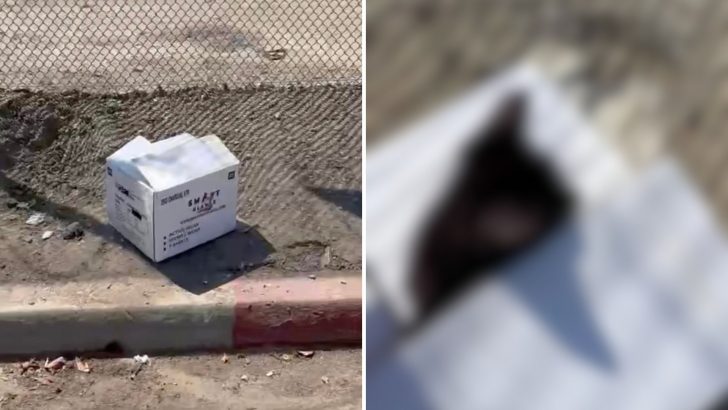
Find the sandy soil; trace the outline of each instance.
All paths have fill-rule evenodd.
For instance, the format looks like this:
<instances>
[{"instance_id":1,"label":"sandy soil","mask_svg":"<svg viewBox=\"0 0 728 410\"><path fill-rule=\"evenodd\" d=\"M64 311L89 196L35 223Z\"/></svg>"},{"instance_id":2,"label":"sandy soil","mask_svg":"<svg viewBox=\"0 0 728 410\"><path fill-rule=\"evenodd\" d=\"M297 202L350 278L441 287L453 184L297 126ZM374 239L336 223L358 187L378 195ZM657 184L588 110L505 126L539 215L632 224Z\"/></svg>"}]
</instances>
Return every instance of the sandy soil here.
<instances>
[{"instance_id":1,"label":"sandy soil","mask_svg":"<svg viewBox=\"0 0 728 410\"><path fill-rule=\"evenodd\" d=\"M261 83L358 83L361 76L361 4L357 1L235 0L176 1L172 0L153 1L147 0L122 1L68 0L58 1L0 0L0 88L27 88L54 91L75 89L104 92L109 89L117 91L198 86L228 85L232 88Z\"/></svg>"},{"instance_id":2,"label":"sandy soil","mask_svg":"<svg viewBox=\"0 0 728 410\"><path fill-rule=\"evenodd\" d=\"M0 282L76 280L107 275L111 277L153 274L159 269L179 278L191 271L216 273L220 279L206 279L210 286L240 274L304 274L321 269L361 272L361 95L360 87L318 87L227 91L191 90L169 93L93 96L74 93L58 94L0 93L0 264ZM138 133L157 139L184 131L200 135L216 133L242 162L238 216L243 223L238 231L170 261L164 268L149 265L144 257L107 226L103 202L103 164L106 157ZM72 221L80 221L88 232L83 241L63 241L59 230ZM24 221L34 211L46 212L46 221L40 226L27 226ZM56 234L45 242L40 237L45 230L53 230ZM236 269L242 261L253 264L249 271Z\"/></svg>"},{"instance_id":3,"label":"sandy soil","mask_svg":"<svg viewBox=\"0 0 728 410\"><path fill-rule=\"evenodd\" d=\"M317 351L312 358L299 357L295 351L268 353L228 353L229 362L223 363L222 354L185 357L152 357L149 366L143 366L132 381L131 376L140 367L130 359L86 359L92 370L87 374L72 368L66 368L54 374L43 370L21 373L18 363L0 364L0 409L52 409L57 410L110 409L361 409L361 350L342 350L337 351ZM328 378L328 384L322 381L323 376ZM275 373L270 377L265 375L271 371Z\"/></svg>"}]
</instances>

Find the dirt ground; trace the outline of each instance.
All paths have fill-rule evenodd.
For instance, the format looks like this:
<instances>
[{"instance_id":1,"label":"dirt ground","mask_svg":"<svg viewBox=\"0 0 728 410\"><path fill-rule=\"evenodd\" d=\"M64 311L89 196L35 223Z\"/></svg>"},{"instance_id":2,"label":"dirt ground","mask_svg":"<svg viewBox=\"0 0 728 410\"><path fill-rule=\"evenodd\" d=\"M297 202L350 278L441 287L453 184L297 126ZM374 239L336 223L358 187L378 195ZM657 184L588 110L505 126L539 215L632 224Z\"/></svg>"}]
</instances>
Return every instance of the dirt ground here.
<instances>
[{"instance_id":1,"label":"dirt ground","mask_svg":"<svg viewBox=\"0 0 728 410\"><path fill-rule=\"evenodd\" d=\"M41 94L26 92L0 92L0 282L80 280L107 275L130 277L162 271L179 279L191 271L205 271L217 276L205 280L210 286L240 274L298 275L323 269L361 272L361 88L322 86L227 91L193 89L174 92L138 93L121 95ZM217 134L242 162L238 215L241 222L238 231L155 267L106 224L103 197L104 159L136 134L158 139L185 131L196 135ZM64 241L59 234L63 227L77 220L87 230L83 241ZM34 212L46 213L45 223L37 226L26 225L25 220ZM45 229L55 231L54 236L45 241L40 238Z\"/></svg>"},{"instance_id":2,"label":"dirt ground","mask_svg":"<svg viewBox=\"0 0 728 410\"><path fill-rule=\"evenodd\" d=\"M233 88L256 84L323 83L359 83L361 75L361 3L342 0L320 0L301 2L297 0L209 0L201 1L147 0L66 0L49 2L28 0L0 0L0 88L25 88L55 91L78 89L94 92L148 90L161 86L166 89L196 86L218 86L226 84Z\"/></svg>"},{"instance_id":3,"label":"dirt ground","mask_svg":"<svg viewBox=\"0 0 728 410\"><path fill-rule=\"evenodd\" d=\"M0 409L43 409L64 410L97 409L246 409L361 409L361 350L336 350L331 351L316 351L312 358L301 357L296 351L283 351L271 353L227 353L228 363L223 363L222 354L184 357L152 357L149 365L141 366L129 358L85 359L91 370L87 375L74 368L65 368L55 374L42 370L27 371L23 374L18 363L0 363ZM46 358L38 358L42 365ZM130 376L138 370L133 380Z\"/></svg>"}]
</instances>

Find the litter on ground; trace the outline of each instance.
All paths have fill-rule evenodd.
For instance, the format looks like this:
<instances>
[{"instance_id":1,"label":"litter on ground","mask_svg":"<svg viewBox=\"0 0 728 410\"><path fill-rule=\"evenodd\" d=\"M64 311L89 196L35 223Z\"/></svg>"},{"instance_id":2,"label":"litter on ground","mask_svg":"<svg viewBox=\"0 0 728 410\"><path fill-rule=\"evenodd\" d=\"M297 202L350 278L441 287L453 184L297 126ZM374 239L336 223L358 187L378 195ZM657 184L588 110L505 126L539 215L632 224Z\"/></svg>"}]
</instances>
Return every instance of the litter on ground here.
<instances>
[{"instance_id":1,"label":"litter on ground","mask_svg":"<svg viewBox=\"0 0 728 410\"><path fill-rule=\"evenodd\" d=\"M147 364L151 361L150 360L147 354L143 355L135 355L134 358L133 358L135 362L142 364Z\"/></svg>"},{"instance_id":2,"label":"litter on ground","mask_svg":"<svg viewBox=\"0 0 728 410\"><path fill-rule=\"evenodd\" d=\"M33 225L31 226L36 226L44 222L45 220L45 213L36 212L30 215L30 217L26 220L26 224Z\"/></svg>"}]
</instances>

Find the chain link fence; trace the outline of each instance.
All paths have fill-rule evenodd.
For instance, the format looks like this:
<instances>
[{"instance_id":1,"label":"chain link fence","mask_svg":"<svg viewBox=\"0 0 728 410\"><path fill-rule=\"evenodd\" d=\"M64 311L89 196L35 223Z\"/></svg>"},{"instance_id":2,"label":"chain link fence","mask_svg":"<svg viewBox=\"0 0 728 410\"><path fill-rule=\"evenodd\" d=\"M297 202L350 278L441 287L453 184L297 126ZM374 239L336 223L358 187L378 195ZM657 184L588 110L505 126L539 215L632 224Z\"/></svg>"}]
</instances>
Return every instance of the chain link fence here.
<instances>
[{"instance_id":1,"label":"chain link fence","mask_svg":"<svg viewBox=\"0 0 728 410\"><path fill-rule=\"evenodd\" d=\"M0 203L27 202L29 210L0 206L5 238L21 237L27 228L23 223L29 212L45 212L49 227L80 220L88 230L91 244L106 233L103 183L105 158L138 134L155 141L186 131L198 136L216 134L241 161L238 217L248 223L274 251L274 271L291 275L323 269L358 272L361 268L361 100L361 1L353 0L0 0ZM108 266L135 266L119 241L104 241L105 266L92 269L75 264L98 259L93 251L83 252L64 265L49 250L33 260L33 268L17 268L31 273L23 279L47 282L109 271ZM0 240L0 261L16 259L4 253L6 239ZM31 254L37 250L29 248L18 252ZM240 242L237 252L249 245ZM35 245L21 242L20 247Z\"/></svg>"},{"instance_id":2,"label":"chain link fence","mask_svg":"<svg viewBox=\"0 0 728 410\"><path fill-rule=\"evenodd\" d=\"M201 86L227 86L231 88L262 84L358 84L361 76L361 4L359 0L131 0L0 0L0 89L24 88L49 90L120 91Z\"/></svg>"}]
</instances>

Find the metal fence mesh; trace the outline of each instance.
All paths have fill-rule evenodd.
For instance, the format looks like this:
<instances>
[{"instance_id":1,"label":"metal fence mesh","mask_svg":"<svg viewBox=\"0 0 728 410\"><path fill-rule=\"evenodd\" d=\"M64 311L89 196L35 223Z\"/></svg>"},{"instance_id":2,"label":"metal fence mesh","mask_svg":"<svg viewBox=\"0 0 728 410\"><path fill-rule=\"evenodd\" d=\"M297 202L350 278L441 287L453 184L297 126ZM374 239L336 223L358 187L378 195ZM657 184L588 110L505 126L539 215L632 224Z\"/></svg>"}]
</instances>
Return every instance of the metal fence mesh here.
<instances>
[{"instance_id":1,"label":"metal fence mesh","mask_svg":"<svg viewBox=\"0 0 728 410\"><path fill-rule=\"evenodd\" d=\"M0 87L54 90L77 89L96 91L112 90L119 91L157 88L178 88L196 86L245 86L253 84L285 84L356 83L360 82L361 42L361 3L356 0L185 0L0 0Z\"/></svg>"}]
</instances>

